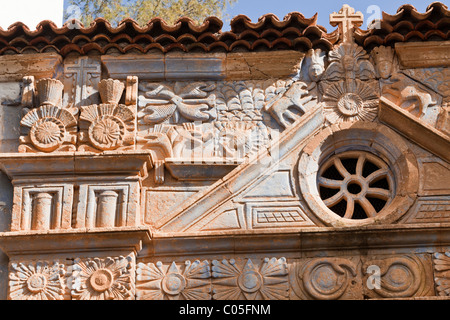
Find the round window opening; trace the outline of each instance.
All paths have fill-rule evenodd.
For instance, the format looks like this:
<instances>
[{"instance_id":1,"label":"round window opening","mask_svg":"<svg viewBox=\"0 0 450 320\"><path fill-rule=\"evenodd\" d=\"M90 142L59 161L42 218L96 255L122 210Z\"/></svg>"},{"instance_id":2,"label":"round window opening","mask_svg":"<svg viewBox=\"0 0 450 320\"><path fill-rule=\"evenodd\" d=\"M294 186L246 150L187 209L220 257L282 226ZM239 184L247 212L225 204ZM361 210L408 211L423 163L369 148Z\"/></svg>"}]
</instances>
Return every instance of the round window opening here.
<instances>
[{"instance_id":1,"label":"round window opening","mask_svg":"<svg viewBox=\"0 0 450 320\"><path fill-rule=\"evenodd\" d=\"M395 196L394 183L394 177L388 165L381 159L373 154L362 151L350 151L335 155L326 160L321 166L317 176L317 185L320 197L325 205L333 212L343 218L347 219L360 220L374 217L390 203Z\"/></svg>"}]
</instances>

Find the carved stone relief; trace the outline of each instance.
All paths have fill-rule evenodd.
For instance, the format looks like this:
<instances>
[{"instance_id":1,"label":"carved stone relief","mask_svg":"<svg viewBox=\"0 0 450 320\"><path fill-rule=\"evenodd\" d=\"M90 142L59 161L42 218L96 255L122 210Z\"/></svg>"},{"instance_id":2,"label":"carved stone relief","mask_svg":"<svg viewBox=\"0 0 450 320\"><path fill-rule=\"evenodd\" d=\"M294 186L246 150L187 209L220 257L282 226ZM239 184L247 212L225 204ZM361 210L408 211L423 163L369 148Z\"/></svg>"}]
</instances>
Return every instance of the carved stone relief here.
<instances>
[{"instance_id":1,"label":"carved stone relief","mask_svg":"<svg viewBox=\"0 0 450 320\"><path fill-rule=\"evenodd\" d=\"M65 295L66 285L64 277L65 273L65 266L57 261L50 262L46 261L39 261L35 262L31 261L23 261L19 262L10 262L9 285L9 293L8 298L12 300L63 300Z\"/></svg>"},{"instance_id":2,"label":"carved stone relief","mask_svg":"<svg viewBox=\"0 0 450 320\"><path fill-rule=\"evenodd\" d=\"M108 79L100 81L98 85L101 98L103 103L99 105L93 105L81 107L79 141L81 145L77 148L82 151L95 151L99 152L109 150L115 150L121 147L133 145L135 142L134 138L135 124L135 112L129 107L125 105L119 104L125 85L118 80Z\"/></svg>"},{"instance_id":3,"label":"carved stone relief","mask_svg":"<svg viewBox=\"0 0 450 320\"><path fill-rule=\"evenodd\" d=\"M72 276L71 295L73 300L134 300L135 296L135 269L133 259L129 256L125 257L122 256L118 257L113 257L86 259L76 259L72 268Z\"/></svg>"},{"instance_id":4,"label":"carved stone relief","mask_svg":"<svg viewBox=\"0 0 450 320\"><path fill-rule=\"evenodd\" d=\"M210 268L208 261L197 261L192 262L186 261L183 266L178 266L174 261L170 265L165 265L161 262L154 263L139 263L137 267L136 288L136 300L211 300L211 284L210 279L211 275Z\"/></svg>"},{"instance_id":5,"label":"carved stone relief","mask_svg":"<svg viewBox=\"0 0 450 320\"><path fill-rule=\"evenodd\" d=\"M432 285L432 273L428 270L431 270L431 260L429 256L425 255L405 255L403 256L390 256L379 259L375 257L366 260L363 265L363 270L366 270L364 280L366 284L369 279L367 278L374 273L366 272L371 270L369 266L376 266L380 280L378 284L374 284L374 288L365 288L365 294L369 297L391 298L402 298L419 296L420 297L433 295L434 291Z\"/></svg>"},{"instance_id":6,"label":"carved stone relief","mask_svg":"<svg viewBox=\"0 0 450 320\"><path fill-rule=\"evenodd\" d=\"M42 152L65 151L75 151L77 127L77 120L75 116L79 110L74 108L66 109L62 107L62 100L63 84L58 80L46 78L38 81L37 86L39 97L40 107L35 109L23 109L26 113L21 121L21 125L26 128L25 135L20 137L20 141L19 152Z\"/></svg>"},{"instance_id":7,"label":"carved stone relief","mask_svg":"<svg viewBox=\"0 0 450 320\"><path fill-rule=\"evenodd\" d=\"M350 259L342 258L318 258L305 261L295 262L291 267L290 278L292 289L291 299L311 299L326 300L349 299L354 299L361 296L362 289L361 282L361 277L358 271L358 264Z\"/></svg>"},{"instance_id":8,"label":"carved stone relief","mask_svg":"<svg viewBox=\"0 0 450 320\"><path fill-rule=\"evenodd\" d=\"M435 279L437 294L440 296L450 296L450 252L443 253L435 253L433 258Z\"/></svg>"},{"instance_id":9,"label":"carved stone relief","mask_svg":"<svg viewBox=\"0 0 450 320\"><path fill-rule=\"evenodd\" d=\"M246 260L243 264L233 259L220 261L214 260L212 264L213 290L213 298L217 300L239 300L243 299L248 300L282 300L287 299L289 286L288 279L288 272L286 258L275 259L266 258L259 264L254 264L251 259Z\"/></svg>"},{"instance_id":10,"label":"carved stone relief","mask_svg":"<svg viewBox=\"0 0 450 320\"><path fill-rule=\"evenodd\" d=\"M89 56L81 56L83 57L71 58L67 58L64 63L64 81L65 92L64 99L65 105L72 105L76 107L84 106L99 103L98 88L98 84L101 79L101 64L100 59Z\"/></svg>"}]
</instances>

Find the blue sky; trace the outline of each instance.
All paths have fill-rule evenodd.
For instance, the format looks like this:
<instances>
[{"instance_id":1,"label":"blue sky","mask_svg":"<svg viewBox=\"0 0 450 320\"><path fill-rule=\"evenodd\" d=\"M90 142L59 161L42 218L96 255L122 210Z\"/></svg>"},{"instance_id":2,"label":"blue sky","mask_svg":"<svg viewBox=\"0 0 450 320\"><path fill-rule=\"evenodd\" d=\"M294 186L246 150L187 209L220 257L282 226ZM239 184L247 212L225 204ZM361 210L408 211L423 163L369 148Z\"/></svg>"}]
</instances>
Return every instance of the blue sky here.
<instances>
[{"instance_id":1,"label":"blue sky","mask_svg":"<svg viewBox=\"0 0 450 320\"><path fill-rule=\"evenodd\" d=\"M345 0L341 1L331 0L243 0L239 0L227 12L231 18L239 14L246 14L253 22L257 21L259 17L267 13L272 13L278 16L281 21L287 13L296 11L302 13L305 17L310 18L318 11L318 23L326 28L330 31L336 29L329 24L329 14L339 11L343 4L347 4L364 14L365 20L376 12L372 11L368 12L371 6L379 6L380 10L390 14L395 14L398 8L404 4L412 4L420 12L425 12L427 7L433 0L426 1L420 0L393 0L385 1L363 0ZM443 3L449 6L448 0L442 0ZM365 29L366 25L362 27Z\"/></svg>"},{"instance_id":2,"label":"blue sky","mask_svg":"<svg viewBox=\"0 0 450 320\"><path fill-rule=\"evenodd\" d=\"M286 14L294 11L301 12L305 17L310 18L318 11L318 23L331 31L336 28L329 26L329 15L330 13L339 11L343 4L348 4L364 14L366 20L374 14L374 11L367 12L373 5L377 6L377 10L386 12L391 14L395 14L398 8L403 4L408 3L413 5L421 12L425 12L426 8L434 0L393 0L385 1L363 0L344 0L340 1L332 0L239 0L227 11L229 19L224 19L224 31L229 30L229 22L231 18L240 14L246 14L253 22L257 22L258 18L265 14L270 13L276 14L281 21ZM64 0L0 0L2 10L0 10L0 27L5 29L14 22L19 21L23 22L32 29L42 20L53 20L58 26L62 26L63 8ZM449 0L442 0L443 3L449 6ZM362 29L366 29L366 22Z\"/></svg>"}]
</instances>

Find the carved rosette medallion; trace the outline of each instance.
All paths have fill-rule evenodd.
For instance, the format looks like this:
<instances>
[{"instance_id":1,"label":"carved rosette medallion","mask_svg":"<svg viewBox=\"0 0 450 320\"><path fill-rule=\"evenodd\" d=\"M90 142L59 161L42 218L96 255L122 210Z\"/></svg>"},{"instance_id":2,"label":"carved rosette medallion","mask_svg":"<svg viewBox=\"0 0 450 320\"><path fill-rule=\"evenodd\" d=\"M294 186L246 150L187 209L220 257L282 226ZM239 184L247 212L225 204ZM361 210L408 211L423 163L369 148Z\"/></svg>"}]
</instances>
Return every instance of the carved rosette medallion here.
<instances>
[{"instance_id":1,"label":"carved rosette medallion","mask_svg":"<svg viewBox=\"0 0 450 320\"><path fill-rule=\"evenodd\" d=\"M10 267L11 271L9 275L9 299L14 300L63 300L64 298L65 287L64 282L64 266L56 261L51 265L47 262L39 261L35 263L11 263Z\"/></svg>"},{"instance_id":2,"label":"carved rosette medallion","mask_svg":"<svg viewBox=\"0 0 450 320\"><path fill-rule=\"evenodd\" d=\"M327 120L332 124L350 121L350 122L359 121L372 121L377 117L379 103L377 94L368 84L358 80L349 82L341 81L325 85L325 92L323 97L324 105L324 113Z\"/></svg>"},{"instance_id":3,"label":"carved rosette medallion","mask_svg":"<svg viewBox=\"0 0 450 320\"><path fill-rule=\"evenodd\" d=\"M99 105L93 105L81 107L80 124L80 141L87 144L80 145L80 150L97 151L115 150L126 144L130 145L134 144L135 116L135 111L130 107L119 103L124 89L124 84L118 80L110 79L105 79L99 82L99 92L103 103Z\"/></svg>"},{"instance_id":4,"label":"carved rosette medallion","mask_svg":"<svg viewBox=\"0 0 450 320\"><path fill-rule=\"evenodd\" d=\"M34 152L39 151L43 152L64 151L74 151L75 147L77 126L77 119L73 116L77 113L77 109L64 109L60 107L61 103L63 88L63 84L59 81L55 79L43 79L38 82L37 87L41 104L39 108L29 110L24 109L28 111L21 121L22 126L28 128L28 135L20 137L20 141L19 152Z\"/></svg>"},{"instance_id":5,"label":"carved rosette medallion","mask_svg":"<svg viewBox=\"0 0 450 320\"><path fill-rule=\"evenodd\" d=\"M436 289L439 296L450 296L450 252L446 252L444 253L435 253L433 261L434 263L435 277Z\"/></svg>"},{"instance_id":6,"label":"carved rosette medallion","mask_svg":"<svg viewBox=\"0 0 450 320\"><path fill-rule=\"evenodd\" d=\"M134 298L134 270L131 257L120 257L114 258L108 257L103 259L97 258L85 260L75 259L72 274L73 279L72 288L72 298L78 300L129 300Z\"/></svg>"},{"instance_id":7,"label":"carved rosette medallion","mask_svg":"<svg viewBox=\"0 0 450 320\"><path fill-rule=\"evenodd\" d=\"M211 277L209 262L205 261L196 261L192 263L186 260L184 270L182 273L174 261L169 267L164 266L162 262L144 264L140 262L137 267L137 275L136 296L138 300L211 300L211 292L210 276Z\"/></svg>"},{"instance_id":8,"label":"carved rosette medallion","mask_svg":"<svg viewBox=\"0 0 450 320\"><path fill-rule=\"evenodd\" d=\"M100 104L83 107L80 117L80 121L84 121L89 123L87 130L87 137L83 135L82 141L88 140L92 146L99 150L114 150L124 145L125 142L133 143L132 131L134 127L133 123L134 117L134 113L131 109L124 105Z\"/></svg>"},{"instance_id":9,"label":"carved rosette medallion","mask_svg":"<svg viewBox=\"0 0 450 320\"><path fill-rule=\"evenodd\" d=\"M39 151L48 152L56 151L58 149L62 149L64 143L67 142L73 144L76 138L75 134L77 121L76 120L72 113L65 109L61 109L55 106L49 105L44 105L37 109L33 109L26 114L21 121L21 125L30 128L28 136L21 139L22 144L19 148L19 152L25 152L29 150L25 145L28 142ZM69 151L74 149L73 145L64 146Z\"/></svg>"},{"instance_id":10,"label":"carved rosette medallion","mask_svg":"<svg viewBox=\"0 0 450 320\"><path fill-rule=\"evenodd\" d=\"M217 300L239 300L243 299L250 300L262 299L267 300L283 300L287 299L289 286L287 277L288 273L286 259L282 258L278 259L274 258L271 259L265 258L260 266L255 266L249 258L241 269L234 259L219 261L215 260L212 262L213 290L213 298Z\"/></svg>"}]
</instances>

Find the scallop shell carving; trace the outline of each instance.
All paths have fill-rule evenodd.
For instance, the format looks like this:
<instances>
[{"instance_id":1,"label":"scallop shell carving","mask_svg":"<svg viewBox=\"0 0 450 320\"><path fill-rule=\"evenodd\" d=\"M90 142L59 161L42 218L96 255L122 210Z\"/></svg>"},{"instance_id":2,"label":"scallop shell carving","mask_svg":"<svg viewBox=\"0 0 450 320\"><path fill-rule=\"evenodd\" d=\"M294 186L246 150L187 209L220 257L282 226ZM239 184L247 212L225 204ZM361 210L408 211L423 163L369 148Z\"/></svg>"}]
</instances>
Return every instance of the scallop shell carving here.
<instances>
[{"instance_id":1,"label":"scallop shell carving","mask_svg":"<svg viewBox=\"0 0 450 320\"><path fill-rule=\"evenodd\" d=\"M63 123L65 127L69 127L73 126L77 124L77 122L75 118L69 111L65 109L61 109L55 106L51 105L44 105L38 108L30 110L23 118L21 121L21 125L31 128L35 123L41 119L48 118L55 118L59 120Z\"/></svg>"},{"instance_id":2,"label":"scallop shell carving","mask_svg":"<svg viewBox=\"0 0 450 320\"><path fill-rule=\"evenodd\" d=\"M61 103L64 86L62 82L58 80L49 78L45 78L37 82L37 88L40 104L41 105L46 105L59 106Z\"/></svg>"},{"instance_id":3,"label":"scallop shell carving","mask_svg":"<svg viewBox=\"0 0 450 320\"><path fill-rule=\"evenodd\" d=\"M102 102L106 104L118 104L119 102L125 87L123 83L118 80L110 79L105 79L101 81L100 81L98 85L98 89L101 97Z\"/></svg>"}]
</instances>

